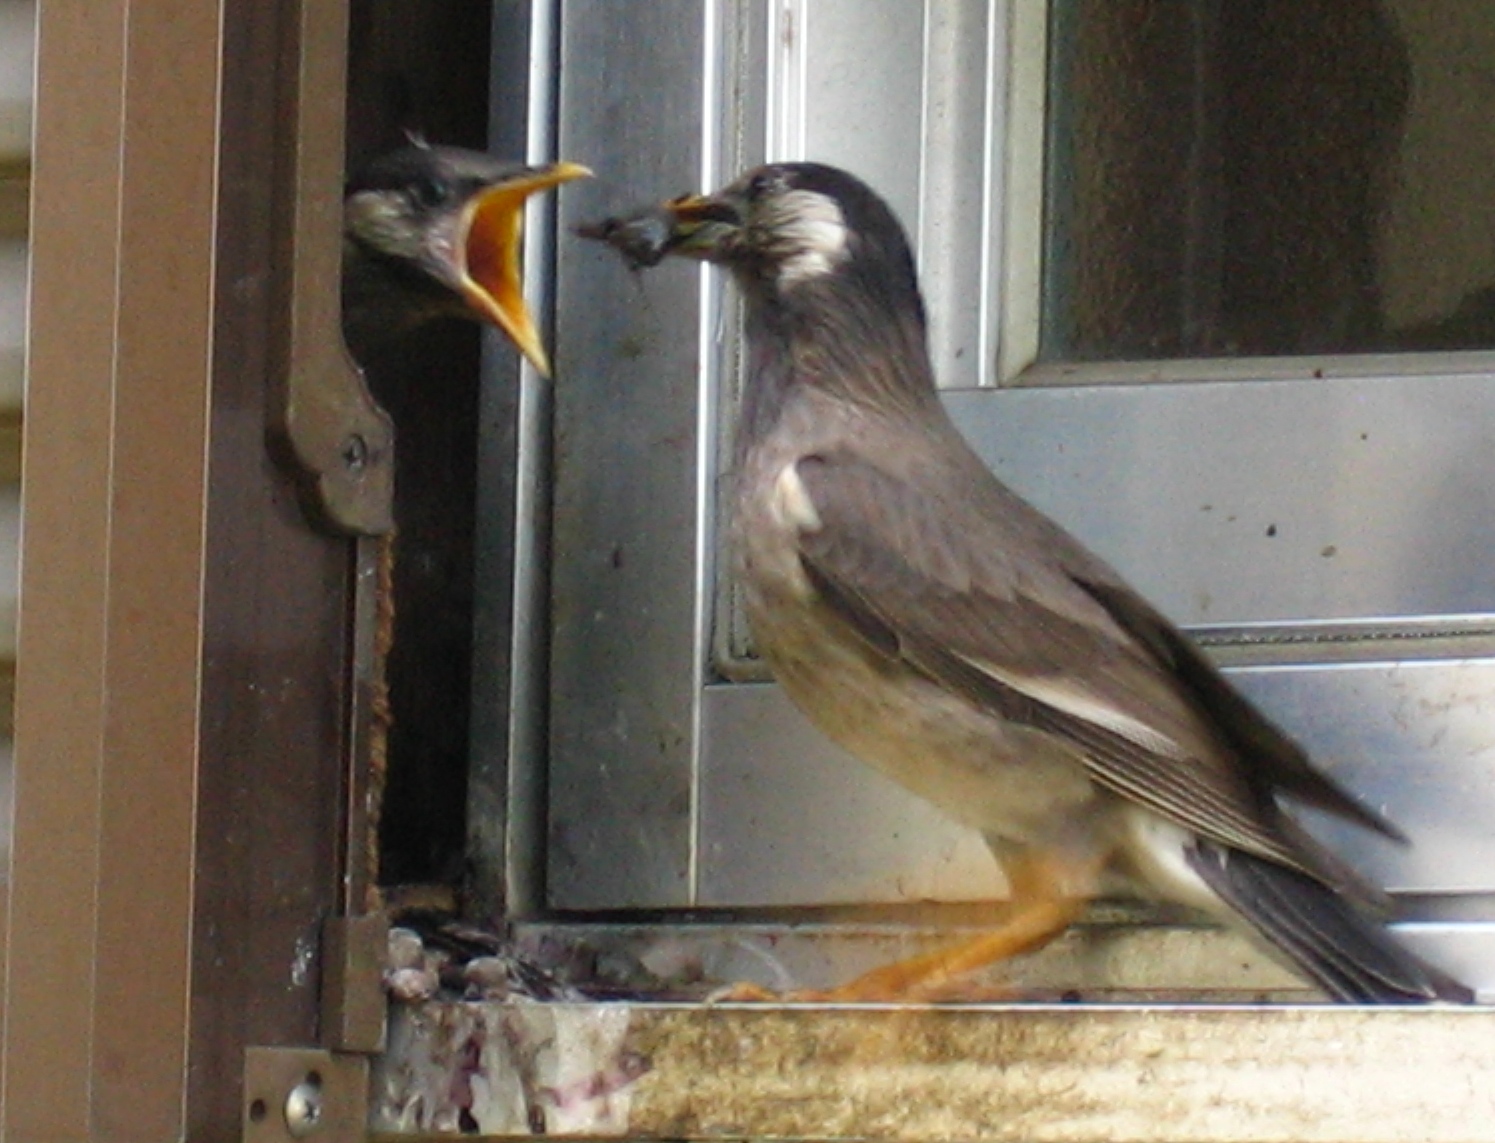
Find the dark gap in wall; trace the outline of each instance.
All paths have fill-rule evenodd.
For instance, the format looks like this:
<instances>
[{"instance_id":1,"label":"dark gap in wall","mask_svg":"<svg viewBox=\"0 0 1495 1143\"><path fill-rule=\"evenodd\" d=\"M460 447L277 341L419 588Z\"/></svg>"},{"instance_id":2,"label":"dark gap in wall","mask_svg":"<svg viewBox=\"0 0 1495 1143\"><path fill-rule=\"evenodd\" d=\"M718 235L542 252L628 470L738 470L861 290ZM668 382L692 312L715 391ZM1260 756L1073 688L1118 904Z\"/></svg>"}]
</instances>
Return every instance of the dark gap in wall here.
<instances>
[{"instance_id":1,"label":"dark gap in wall","mask_svg":"<svg viewBox=\"0 0 1495 1143\"><path fill-rule=\"evenodd\" d=\"M464 878L473 595L473 556L480 336L477 325L449 320L414 332L364 367L372 391L394 419L397 431L395 637L387 669L393 716L380 838L380 885L439 883L458 887ZM417 132L432 142L484 149L487 134L490 4L481 0L426 0L418 5L355 0L351 3L347 149L349 170L406 142L406 132Z\"/></svg>"}]
</instances>

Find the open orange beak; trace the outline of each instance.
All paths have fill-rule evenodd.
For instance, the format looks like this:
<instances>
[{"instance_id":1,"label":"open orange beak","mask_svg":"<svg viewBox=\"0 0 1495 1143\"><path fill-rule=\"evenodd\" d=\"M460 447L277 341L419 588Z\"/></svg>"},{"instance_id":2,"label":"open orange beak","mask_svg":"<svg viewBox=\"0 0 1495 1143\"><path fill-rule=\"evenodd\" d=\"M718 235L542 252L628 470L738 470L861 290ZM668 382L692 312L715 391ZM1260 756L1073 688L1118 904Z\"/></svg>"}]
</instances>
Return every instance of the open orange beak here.
<instances>
[{"instance_id":1,"label":"open orange beak","mask_svg":"<svg viewBox=\"0 0 1495 1143\"><path fill-rule=\"evenodd\" d=\"M500 327L541 374L549 377L549 361L533 317L523 295L521 254L524 205L530 196L569 181L593 174L587 167L575 163L559 162L498 183L474 195L465 205L457 230L458 284L464 298L479 315Z\"/></svg>"}]
</instances>

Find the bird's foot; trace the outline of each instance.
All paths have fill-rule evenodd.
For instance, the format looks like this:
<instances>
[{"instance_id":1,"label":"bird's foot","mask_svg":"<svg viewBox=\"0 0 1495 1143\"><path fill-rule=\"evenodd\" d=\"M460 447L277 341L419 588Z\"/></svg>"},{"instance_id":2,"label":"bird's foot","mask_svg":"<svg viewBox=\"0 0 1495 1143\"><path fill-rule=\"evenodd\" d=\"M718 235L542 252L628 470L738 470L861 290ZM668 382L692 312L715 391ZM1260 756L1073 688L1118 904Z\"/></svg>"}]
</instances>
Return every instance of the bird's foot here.
<instances>
[{"instance_id":1,"label":"bird's foot","mask_svg":"<svg viewBox=\"0 0 1495 1143\"><path fill-rule=\"evenodd\" d=\"M1077 881L1087 885L1093 880L1095 868L1077 867L1054 855L1037 853L1009 863L1008 874L1013 893L1004 922L997 928L961 942L876 968L832 989L775 992L750 982L732 985L711 995L708 1002L847 1003L934 1003L954 1000L995 1002L1013 998L1013 991L974 980L975 972L1041 947L1063 932L1082 912L1089 896L1071 891Z\"/></svg>"},{"instance_id":2,"label":"bird's foot","mask_svg":"<svg viewBox=\"0 0 1495 1143\"><path fill-rule=\"evenodd\" d=\"M762 1003L766 1004L819 1003L828 1002L833 990L797 989L779 991L751 982L737 982L714 990L706 998L706 1004L735 1003Z\"/></svg>"},{"instance_id":3,"label":"bird's foot","mask_svg":"<svg viewBox=\"0 0 1495 1143\"><path fill-rule=\"evenodd\" d=\"M910 990L905 1002L925 1005L950 1004L1004 1004L1025 999L1024 993L1014 985L999 981L964 979L954 979L946 981L918 986Z\"/></svg>"},{"instance_id":4,"label":"bird's foot","mask_svg":"<svg viewBox=\"0 0 1495 1143\"><path fill-rule=\"evenodd\" d=\"M827 988L800 988L777 990L752 982L739 982L724 986L708 995L706 1003L825 1004L892 1004L999 1003L1011 1001L1021 995L1017 989L1003 982L975 978L973 968L951 956L952 949L889 964L867 972L839 986Z\"/></svg>"},{"instance_id":5,"label":"bird's foot","mask_svg":"<svg viewBox=\"0 0 1495 1143\"><path fill-rule=\"evenodd\" d=\"M966 979L957 979L914 984L906 988L883 981L870 982L859 978L836 988L775 990L752 982L738 982L715 990L706 997L706 1004L745 1003L768 1004L908 1004L912 1005L1006 1003L1022 998L1020 991L1008 984Z\"/></svg>"}]
</instances>

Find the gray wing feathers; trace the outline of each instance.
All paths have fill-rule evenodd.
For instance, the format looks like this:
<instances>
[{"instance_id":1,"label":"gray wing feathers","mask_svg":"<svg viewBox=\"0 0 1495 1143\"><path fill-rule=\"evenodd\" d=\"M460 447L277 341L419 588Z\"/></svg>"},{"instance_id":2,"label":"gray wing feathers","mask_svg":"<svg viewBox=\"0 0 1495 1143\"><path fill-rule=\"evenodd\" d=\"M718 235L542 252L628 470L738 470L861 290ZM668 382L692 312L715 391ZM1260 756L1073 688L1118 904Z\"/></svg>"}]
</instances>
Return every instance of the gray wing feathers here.
<instances>
[{"instance_id":1,"label":"gray wing feathers","mask_svg":"<svg viewBox=\"0 0 1495 1143\"><path fill-rule=\"evenodd\" d=\"M1310 768L1300 749L1235 693L1193 647L1083 547L979 467L941 503L926 491L942 482L902 480L855 456L827 453L801 458L796 470L817 514L819 526L800 535L801 564L824 601L878 652L903 662L1001 716L1075 742L1096 782L1211 839L1341 884L1343 871L1318 861L1319 853L1279 826L1276 791L1314 794L1309 800L1387 833L1391 829Z\"/></svg>"}]
</instances>

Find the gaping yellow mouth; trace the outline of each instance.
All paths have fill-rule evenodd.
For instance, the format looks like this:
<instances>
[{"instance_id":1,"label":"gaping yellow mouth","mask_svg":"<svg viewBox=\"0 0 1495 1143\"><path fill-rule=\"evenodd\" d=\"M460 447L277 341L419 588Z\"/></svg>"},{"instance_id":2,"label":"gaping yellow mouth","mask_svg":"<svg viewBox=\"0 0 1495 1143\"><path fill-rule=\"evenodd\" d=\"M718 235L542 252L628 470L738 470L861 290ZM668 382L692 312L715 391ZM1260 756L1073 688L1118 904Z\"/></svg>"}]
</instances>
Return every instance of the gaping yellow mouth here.
<instances>
[{"instance_id":1,"label":"gaping yellow mouth","mask_svg":"<svg viewBox=\"0 0 1495 1143\"><path fill-rule=\"evenodd\" d=\"M503 329L520 351L542 375L549 376L549 362L536 325L523 296L521 255L524 206L530 195L593 173L587 167L563 161L503 182L477 193L465 206L458 232L459 282L464 298L478 313Z\"/></svg>"}]
</instances>

